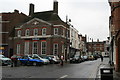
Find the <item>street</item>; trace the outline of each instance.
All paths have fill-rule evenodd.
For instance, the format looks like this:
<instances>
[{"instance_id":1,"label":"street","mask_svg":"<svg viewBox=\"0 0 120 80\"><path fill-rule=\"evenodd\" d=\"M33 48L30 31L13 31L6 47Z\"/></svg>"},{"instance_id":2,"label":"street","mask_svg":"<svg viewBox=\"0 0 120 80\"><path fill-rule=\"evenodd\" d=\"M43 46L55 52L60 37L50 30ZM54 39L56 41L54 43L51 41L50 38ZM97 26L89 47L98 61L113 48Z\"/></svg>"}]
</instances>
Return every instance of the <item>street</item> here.
<instances>
[{"instance_id":1,"label":"street","mask_svg":"<svg viewBox=\"0 0 120 80\"><path fill-rule=\"evenodd\" d=\"M3 66L2 71L2 77L5 78L54 78L58 79L69 78L96 78L97 69L101 62L100 59L96 59L98 60L88 61L87 61L80 63L75 63L71 64L69 63L65 63L64 66L60 66L59 64L52 64L40 66L21 66L17 67Z\"/></svg>"}]
</instances>

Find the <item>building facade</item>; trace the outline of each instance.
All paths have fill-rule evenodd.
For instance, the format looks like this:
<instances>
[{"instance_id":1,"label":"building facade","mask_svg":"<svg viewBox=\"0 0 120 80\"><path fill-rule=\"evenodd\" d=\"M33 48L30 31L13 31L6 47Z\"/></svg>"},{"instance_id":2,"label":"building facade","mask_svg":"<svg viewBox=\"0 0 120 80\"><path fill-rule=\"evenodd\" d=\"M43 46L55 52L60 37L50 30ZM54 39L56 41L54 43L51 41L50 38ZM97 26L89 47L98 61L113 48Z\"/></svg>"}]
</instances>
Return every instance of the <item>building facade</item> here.
<instances>
[{"instance_id":1,"label":"building facade","mask_svg":"<svg viewBox=\"0 0 120 80\"><path fill-rule=\"evenodd\" d=\"M80 35L79 36L79 41L80 39L79 43L80 41L79 46L80 52L82 56L87 55L88 55L87 52L87 41L86 37L88 36L84 35L86 36Z\"/></svg>"},{"instance_id":2,"label":"building facade","mask_svg":"<svg viewBox=\"0 0 120 80\"><path fill-rule=\"evenodd\" d=\"M75 29L71 24L70 27L70 44L71 42L70 47L70 57L74 56L76 53L77 52L81 53L80 52L80 45L79 47L80 41L79 34L77 29Z\"/></svg>"},{"instance_id":3,"label":"building facade","mask_svg":"<svg viewBox=\"0 0 120 80\"><path fill-rule=\"evenodd\" d=\"M101 53L105 52L104 49L104 42L98 42L100 41L94 42L92 39L92 42L87 42L87 48L88 54L97 54L95 53L99 54L103 54Z\"/></svg>"},{"instance_id":4,"label":"building facade","mask_svg":"<svg viewBox=\"0 0 120 80\"><path fill-rule=\"evenodd\" d=\"M110 52L110 60L111 64L114 63L115 69L116 71L120 72L120 24L119 19L120 21L120 14L119 16L120 10L120 2L117 2L116 0L116 2L112 0L109 2L111 9L111 15L109 19L109 31L110 41L109 39L110 46L110 50L109 48Z\"/></svg>"},{"instance_id":5,"label":"building facade","mask_svg":"<svg viewBox=\"0 0 120 80\"><path fill-rule=\"evenodd\" d=\"M34 4L30 4L30 8L29 17L30 17L28 21L19 26L16 26L15 29L14 46L14 54L20 55L31 54L49 55L53 55L64 56L64 59L67 60L69 55L69 51L70 39L69 34L70 36L69 25L67 23L61 20L58 14L58 2L56 1L54 1L53 10L49 11L38 12L34 12Z\"/></svg>"},{"instance_id":6,"label":"building facade","mask_svg":"<svg viewBox=\"0 0 120 80\"><path fill-rule=\"evenodd\" d=\"M14 38L13 40L14 34L14 30L15 26L16 26L22 23L27 20L28 16L24 15L26 14L21 13L20 14L18 10L14 10L14 12L10 13L0 13L0 27L1 28L0 31L1 29L0 33L1 37L0 41L1 39L0 44L0 53L6 55L4 56L11 57L9 56L13 55L13 48Z\"/></svg>"}]
</instances>

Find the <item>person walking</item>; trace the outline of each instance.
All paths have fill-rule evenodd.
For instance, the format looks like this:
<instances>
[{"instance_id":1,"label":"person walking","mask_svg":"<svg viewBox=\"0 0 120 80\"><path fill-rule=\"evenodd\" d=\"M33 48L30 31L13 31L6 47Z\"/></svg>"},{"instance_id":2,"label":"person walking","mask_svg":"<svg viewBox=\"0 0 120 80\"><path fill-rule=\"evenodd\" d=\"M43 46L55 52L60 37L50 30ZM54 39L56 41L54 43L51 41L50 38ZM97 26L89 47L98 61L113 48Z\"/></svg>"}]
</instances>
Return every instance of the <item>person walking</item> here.
<instances>
[{"instance_id":1,"label":"person walking","mask_svg":"<svg viewBox=\"0 0 120 80\"><path fill-rule=\"evenodd\" d=\"M63 66L63 56L61 56L60 61L60 65Z\"/></svg>"},{"instance_id":2,"label":"person walking","mask_svg":"<svg viewBox=\"0 0 120 80\"><path fill-rule=\"evenodd\" d=\"M101 55L100 54L101 62L103 62L103 56Z\"/></svg>"}]
</instances>

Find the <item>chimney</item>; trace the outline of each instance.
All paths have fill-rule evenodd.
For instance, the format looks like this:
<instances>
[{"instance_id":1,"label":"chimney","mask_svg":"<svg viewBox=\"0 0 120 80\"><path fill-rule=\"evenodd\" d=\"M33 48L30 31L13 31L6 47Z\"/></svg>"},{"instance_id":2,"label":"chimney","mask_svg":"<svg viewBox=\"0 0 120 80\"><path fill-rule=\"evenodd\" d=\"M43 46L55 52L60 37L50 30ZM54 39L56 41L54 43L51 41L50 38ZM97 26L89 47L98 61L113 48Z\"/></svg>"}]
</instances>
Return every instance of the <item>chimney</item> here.
<instances>
[{"instance_id":1,"label":"chimney","mask_svg":"<svg viewBox=\"0 0 120 80\"><path fill-rule=\"evenodd\" d=\"M97 42L99 42L99 39L97 39Z\"/></svg>"},{"instance_id":2,"label":"chimney","mask_svg":"<svg viewBox=\"0 0 120 80\"><path fill-rule=\"evenodd\" d=\"M14 13L19 13L19 10L16 10L15 8Z\"/></svg>"},{"instance_id":3,"label":"chimney","mask_svg":"<svg viewBox=\"0 0 120 80\"><path fill-rule=\"evenodd\" d=\"M34 4L31 3L29 7L29 16L32 16L34 13Z\"/></svg>"},{"instance_id":4,"label":"chimney","mask_svg":"<svg viewBox=\"0 0 120 80\"><path fill-rule=\"evenodd\" d=\"M54 13L58 14L58 1L56 0L54 0L53 9Z\"/></svg>"}]
</instances>

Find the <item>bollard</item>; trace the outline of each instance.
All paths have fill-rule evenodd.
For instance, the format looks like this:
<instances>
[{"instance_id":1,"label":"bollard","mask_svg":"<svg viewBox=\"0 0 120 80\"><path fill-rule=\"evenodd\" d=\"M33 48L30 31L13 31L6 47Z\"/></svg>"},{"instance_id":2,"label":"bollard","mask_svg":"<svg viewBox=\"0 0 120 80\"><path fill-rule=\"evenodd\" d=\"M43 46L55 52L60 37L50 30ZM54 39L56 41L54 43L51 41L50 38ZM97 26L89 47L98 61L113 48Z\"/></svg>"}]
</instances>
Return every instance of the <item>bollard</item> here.
<instances>
[{"instance_id":1,"label":"bollard","mask_svg":"<svg viewBox=\"0 0 120 80\"><path fill-rule=\"evenodd\" d=\"M101 73L101 80L113 80L113 68L102 68L100 69Z\"/></svg>"}]
</instances>

